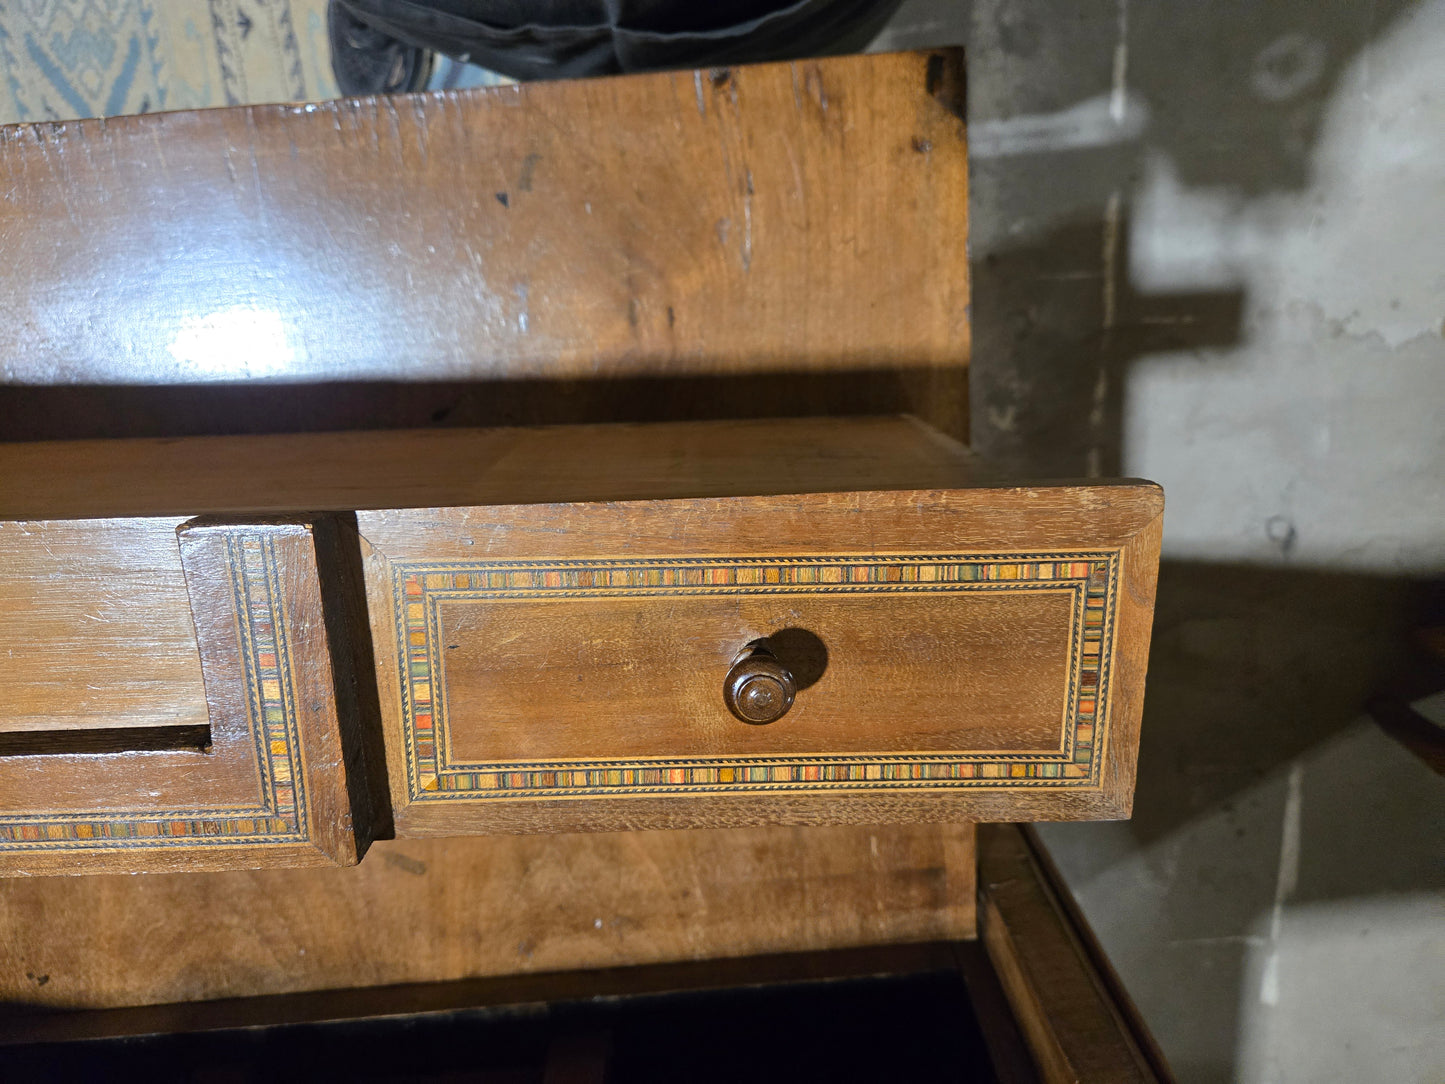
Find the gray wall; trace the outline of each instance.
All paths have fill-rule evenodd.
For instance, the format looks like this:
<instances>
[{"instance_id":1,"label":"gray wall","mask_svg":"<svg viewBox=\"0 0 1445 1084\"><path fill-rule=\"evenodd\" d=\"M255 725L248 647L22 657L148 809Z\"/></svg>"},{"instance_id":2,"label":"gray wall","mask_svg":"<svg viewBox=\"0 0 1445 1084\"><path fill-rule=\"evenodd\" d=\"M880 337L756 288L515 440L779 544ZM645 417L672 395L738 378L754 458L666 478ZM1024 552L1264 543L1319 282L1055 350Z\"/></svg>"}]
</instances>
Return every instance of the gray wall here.
<instances>
[{"instance_id":1,"label":"gray wall","mask_svg":"<svg viewBox=\"0 0 1445 1084\"><path fill-rule=\"evenodd\" d=\"M974 354L973 442L981 451L1041 476L1131 474L1161 481L1167 494L1165 546L1134 820L1124 824L1050 826L1044 835L1182 1081L1445 1081L1445 783L1360 716L1366 695L1398 678L1410 660L1403 637L1445 569L1445 1L1268 0L1226 3L905 0L873 49L963 42L969 50Z\"/></svg>"}]
</instances>

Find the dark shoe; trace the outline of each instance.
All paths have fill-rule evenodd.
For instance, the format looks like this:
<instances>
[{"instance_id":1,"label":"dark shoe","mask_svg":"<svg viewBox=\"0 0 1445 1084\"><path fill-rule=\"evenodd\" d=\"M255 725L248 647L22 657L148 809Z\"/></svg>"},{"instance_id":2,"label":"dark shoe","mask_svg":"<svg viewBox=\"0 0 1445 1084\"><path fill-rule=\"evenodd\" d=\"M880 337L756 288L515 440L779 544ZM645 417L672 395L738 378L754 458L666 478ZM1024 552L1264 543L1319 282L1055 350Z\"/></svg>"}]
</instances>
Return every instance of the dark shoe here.
<instances>
[{"instance_id":1,"label":"dark shoe","mask_svg":"<svg viewBox=\"0 0 1445 1084\"><path fill-rule=\"evenodd\" d=\"M433 70L434 54L425 49L399 41L359 20L339 0L330 0L327 15L333 73L341 93L348 96L399 93L425 89Z\"/></svg>"}]
</instances>

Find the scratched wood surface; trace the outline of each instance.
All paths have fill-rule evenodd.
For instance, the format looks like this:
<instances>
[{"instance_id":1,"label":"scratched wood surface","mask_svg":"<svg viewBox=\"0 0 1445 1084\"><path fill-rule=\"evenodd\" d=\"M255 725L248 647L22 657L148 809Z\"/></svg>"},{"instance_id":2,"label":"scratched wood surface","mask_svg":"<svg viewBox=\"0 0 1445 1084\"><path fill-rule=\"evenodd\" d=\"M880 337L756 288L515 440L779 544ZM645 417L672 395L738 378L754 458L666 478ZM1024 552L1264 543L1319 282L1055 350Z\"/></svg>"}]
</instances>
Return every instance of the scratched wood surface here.
<instances>
[{"instance_id":1,"label":"scratched wood surface","mask_svg":"<svg viewBox=\"0 0 1445 1084\"><path fill-rule=\"evenodd\" d=\"M427 425L597 421L909 411L964 437L968 351L967 177L960 52L843 58L294 106L263 106L0 128L0 278L17 319L0 321L0 439ZM281 393L266 381L306 385Z\"/></svg>"},{"instance_id":2,"label":"scratched wood surface","mask_svg":"<svg viewBox=\"0 0 1445 1084\"><path fill-rule=\"evenodd\" d=\"M379 842L357 868L202 874L0 880L0 1038L11 1037L25 1025L5 1018L26 1006L93 1007L136 1005L738 956L863 945L961 939L973 936L974 828L959 825L563 835Z\"/></svg>"},{"instance_id":3,"label":"scratched wood surface","mask_svg":"<svg viewBox=\"0 0 1445 1084\"><path fill-rule=\"evenodd\" d=\"M947 595L917 597L768 594L497 602L454 602L440 606L438 633L444 640L451 755L461 762L715 755L736 756L912 750L1053 751L1062 748L1073 615L1069 591L999 597ZM732 716L721 695L723 676L747 644L763 637L802 687L786 716L766 725L749 725Z\"/></svg>"}]
</instances>

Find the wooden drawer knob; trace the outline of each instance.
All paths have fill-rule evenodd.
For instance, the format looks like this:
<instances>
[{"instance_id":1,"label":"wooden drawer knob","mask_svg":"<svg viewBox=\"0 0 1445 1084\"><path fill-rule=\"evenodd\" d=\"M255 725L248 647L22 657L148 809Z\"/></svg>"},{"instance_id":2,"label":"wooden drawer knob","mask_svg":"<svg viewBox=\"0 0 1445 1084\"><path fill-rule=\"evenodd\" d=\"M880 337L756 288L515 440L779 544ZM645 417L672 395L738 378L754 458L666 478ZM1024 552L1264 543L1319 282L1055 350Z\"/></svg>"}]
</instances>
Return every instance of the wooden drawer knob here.
<instances>
[{"instance_id":1,"label":"wooden drawer knob","mask_svg":"<svg viewBox=\"0 0 1445 1084\"><path fill-rule=\"evenodd\" d=\"M742 721L752 724L766 724L781 718L792 706L796 692L796 684L793 676L767 648L757 647L751 649L734 663L727 676L724 687L724 699L731 712Z\"/></svg>"}]
</instances>

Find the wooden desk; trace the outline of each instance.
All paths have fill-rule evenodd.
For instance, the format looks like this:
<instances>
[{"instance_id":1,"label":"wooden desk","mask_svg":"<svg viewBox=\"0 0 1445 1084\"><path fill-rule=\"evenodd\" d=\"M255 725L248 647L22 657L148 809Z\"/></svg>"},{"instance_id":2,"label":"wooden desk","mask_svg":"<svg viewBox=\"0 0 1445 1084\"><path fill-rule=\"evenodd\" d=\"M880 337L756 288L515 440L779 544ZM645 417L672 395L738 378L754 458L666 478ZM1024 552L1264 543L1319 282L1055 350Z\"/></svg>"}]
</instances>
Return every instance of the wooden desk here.
<instances>
[{"instance_id":1,"label":"wooden desk","mask_svg":"<svg viewBox=\"0 0 1445 1084\"><path fill-rule=\"evenodd\" d=\"M908 421L805 420L903 409L964 436L967 356L966 173L960 56L944 51L291 108L267 107L15 129L0 138L7 287L28 318L4 323L0 431L17 439L320 431L434 422L477 424L719 418L721 428L285 436L188 443L34 444L5 448L0 503L16 526L7 571L37 599L104 590L114 564L68 566L56 553L94 554L113 528L89 517L124 515L150 548L128 582L155 584L158 611L118 593L167 669L90 661L53 665L67 726L32 710L24 727L68 742L119 703L168 741L206 724L209 747L17 753L6 767L14 824L46 824L43 840L12 831L11 870L167 869L174 873L0 881L0 997L23 1007L116 1008L973 937L976 820L1128 814L1158 541L1159 493L1149 485L1027 487L980 483L962 449ZM544 779L526 804L437 807L415 765L425 755L415 676L392 677L415 635L387 601L400 563L420 561L419 592L436 576L512 575L596 577L625 556L633 587L692 583L666 560L712 560L730 585L781 582L777 559L813 570L797 596L815 624L829 584L1049 581L1063 608L987 640L975 618L914 638L926 654L963 641L1007 678L1001 708L952 733L940 705L847 718L845 695L816 719L837 727L818 769L757 759L789 754L789 730L700 732L655 781L588 748L575 770L597 794L569 795L526 727L470 777ZM918 679L848 642L881 644L885 630L855 616L831 629L837 674L872 667L916 700ZM287 585L259 625L229 584L239 524L267 554L255 576ZM246 671L247 629L290 630L306 689L288 701L278 645ZM783 614L745 616L710 648L697 679L712 690L711 662L783 630ZM205 787L240 787L258 770L268 805L208 816ZM226 852L217 840L275 813L291 836ZM80 649L115 630L60 606L61 646ZM406 837L504 829L726 827L540 836ZM1050 636L1063 645L1054 704L1027 677ZM640 665L621 609L606 630L578 638ZM96 824L153 825L155 846L102 847ZM261 734L272 696L297 738ZM304 861L356 868L198 871ZM126 787L145 815L107 820ZM93 668L124 701L79 688ZM966 652L938 656L950 676L965 674ZM479 633L470 650L497 653L506 640ZM319 797L303 816L292 781ZM801 691L795 722L825 693ZM652 753L657 734L619 756Z\"/></svg>"}]
</instances>

